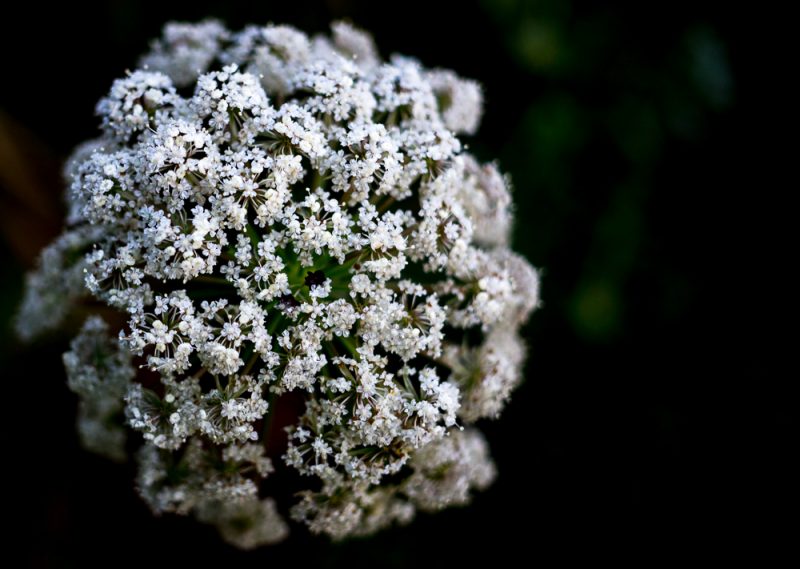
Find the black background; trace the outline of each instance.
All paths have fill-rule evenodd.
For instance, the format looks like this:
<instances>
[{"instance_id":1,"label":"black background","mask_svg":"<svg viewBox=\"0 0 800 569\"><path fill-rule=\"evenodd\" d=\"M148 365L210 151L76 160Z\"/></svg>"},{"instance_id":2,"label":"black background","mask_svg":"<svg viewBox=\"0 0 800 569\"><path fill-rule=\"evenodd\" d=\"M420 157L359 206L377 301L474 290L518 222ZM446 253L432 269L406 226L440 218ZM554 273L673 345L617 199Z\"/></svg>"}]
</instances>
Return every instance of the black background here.
<instances>
[{"instance_id":1,"label":"black background","mask_svg":"<svg viewBox=\"0 0 800 569\"><path fill-rule=\"evenodd\" d=\"M3 385L3 471L12 478L5 485L5 522L26 566L46 567L255 564L331 567L456 565L486 557L498 563L536 564L549 556L628 554L646 543L645 563L697 545L716 556L749 548L766 555L792 535L797 482L796 398L789 396L794 370L796 286L788 270L797 260L790 247L792 209L782 203L798 182L778 175L796 150L789 124L788 92L782 85L797 69L781 63L791 36L777 31L783 16L764 7L681 2L496 1L387 3L334 0L326 2L117 2L101 7L29 3L2 17L2 78L0 82L0 256L0 362ZM420 516L412 525L368 539L331 544L296 527L287 543L247 555L221 544L212 528L173 516L154 519L133 492L132 467L115 465L79 449L74 431L75 398L66 389L60 358L69 334L52 336L31 346L20 346L7 328L21 294L22 275L37 250L60 230L58 163L74 145L97 134L93 105L136 60L167 19L197 20L210 15L222 18L235 30L247 23L287 23L309 32L325 31L328 21L345 16L374 33L382 55L401 52L483 82L487 107L481 131L467 144L483 160L495 159L513 178L517 214L514 246L543 271L542 306L525 329L530 348L526 380L499 421L483 424L500 471L497 483L467 508ZM760 549L757 538L768 532L771 545Z\"/></svg>"}]
</instances>

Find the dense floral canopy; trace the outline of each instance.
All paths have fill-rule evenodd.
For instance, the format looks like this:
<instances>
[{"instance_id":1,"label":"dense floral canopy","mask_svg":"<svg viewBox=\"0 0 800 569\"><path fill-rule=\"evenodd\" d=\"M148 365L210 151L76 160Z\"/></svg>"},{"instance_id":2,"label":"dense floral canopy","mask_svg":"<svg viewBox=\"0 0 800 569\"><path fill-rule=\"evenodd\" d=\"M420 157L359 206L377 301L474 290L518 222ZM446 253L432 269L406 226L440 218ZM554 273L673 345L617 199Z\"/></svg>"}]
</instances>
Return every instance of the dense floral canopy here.
<instances>
[{"instance_id":1,"label":"dense floral canopy","mask_svg":"<svg viewBox=\"0 0 800 569\"><path fill-rule=\"evenodd\" d=\"M305 485L291 517L333 537L367 534L395 522L409 521L416 509L431 510L468 502L471 490L487 487L495 475L486 443L473 422L498 415L520 378L525 351L517 331L538 303L538 276L531 266L508 248L512 213L508 181L493 164L481 165L465 151L457 135L473 135L481 117L482 95L479 85L445 70L427 70L413 59L397 56L382 62L369 35L344 23L334 24L332 37L310 37L288 26L249 27L237 34L212 21L197 24L169 24L135 71L116 81L97 107L103 136L78 148L67 166L69 216L64 233L43 252L38 268L28 277L28 292L17 324L26 338L58 325L72 305L87 296L125 316L118 335L98 315L89 318L64 357L71 388L81 396L80 434L88 448L124 460L127 429L140 432L138 490L155 512L191 513L218 526L224 538L244 548L280 540L288 530L270 494L269 476L278 468L302 474ZM274 414L288 396L303 400L285 441L274 433Z\"/></svg>"}]
</instances>

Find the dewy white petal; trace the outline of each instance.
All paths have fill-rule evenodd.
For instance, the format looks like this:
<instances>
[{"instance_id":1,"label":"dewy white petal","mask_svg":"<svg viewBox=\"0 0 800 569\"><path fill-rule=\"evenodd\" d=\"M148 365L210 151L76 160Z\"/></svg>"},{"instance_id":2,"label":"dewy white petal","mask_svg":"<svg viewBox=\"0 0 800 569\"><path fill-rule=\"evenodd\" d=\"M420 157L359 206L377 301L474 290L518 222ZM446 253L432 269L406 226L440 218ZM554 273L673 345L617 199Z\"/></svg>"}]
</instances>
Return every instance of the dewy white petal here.
<instances>
[{"instance_id":1,"label":"dewy white petal","mask_svg":"<svg viewBox=\"0 0 800 569\"><path fill-rule=\"evenodd\" d=\"M80 146L66 165L68 228L42 255L27 281L17 332L26 340L57 326L84 296L113 313L114 328L90 317L64 357L70 388L80 396L79 431L86 447L122 461L127 432L134 431L141 442L137 488L153 511L191 514L218 527L222 538L245 550L282 539L288 530L272 498L261 495L260 482L277 468L290 468L312 479L290 514L313 530L338 538L372 533L391 524L408 522L416 512L463 504L495 477L486 442L470 424L499 414L521 379L526 349L518 331L540 302L536 269L509 248L513 214L509 181L494 164L482 165L464 149L457 135L476 133L484 106L480 86L447 70L429 70L410 57L382 60L370 35L342 21L332 25L332 35L311 37L287 25L252 26L233 34L218 21L168 24L136 69L116 81L97 105L102 137ZM300 402L284 455L276 465L264 453L276 447L272 413L294 397Z\"/></svg>"}]
</instances>

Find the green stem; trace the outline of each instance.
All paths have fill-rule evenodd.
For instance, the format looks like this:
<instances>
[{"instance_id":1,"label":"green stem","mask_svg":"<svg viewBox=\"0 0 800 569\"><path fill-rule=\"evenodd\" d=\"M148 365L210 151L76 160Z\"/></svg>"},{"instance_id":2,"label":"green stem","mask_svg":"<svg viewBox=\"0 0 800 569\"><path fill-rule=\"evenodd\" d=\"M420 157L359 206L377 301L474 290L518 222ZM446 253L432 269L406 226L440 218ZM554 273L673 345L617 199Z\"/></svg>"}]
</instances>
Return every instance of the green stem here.
<instances>
[{"instance_id":1,"label":"green stem","mask_svg":"<svg viewBox=\"0 0 800 569\"><path fill-rule=\"evenodd\" d=\"M279 325L285 318L279 313L273 312L274 317L269 324L268 329L268 333L272 336L275 332Z\"/></svg>"},{"instance_id":2,"label":"green stem","mask_svg":"<svg viewBox=\"0 0 800 569\"><path fill-rule=\"evenodd\" d=\"M194 281L199 282L213 284L219 284L229 286L231 283L226 279L222 277L217 277L209 275L200 275L195 277Z\"/></svg>"},{"instance_id":3,"label":"green stem","mask_svg":"<svg viewBox=\"0 0 800 569\"><path fill-rule=\"evenodd\" d=\"M241 375L248 375L259 358L259 354L256 352L253 353L248 362L243 370Z\"/></svg>"},{"instance_id":4,"label":"green stem","mask_svg":"<svg viewBox=\"0 0 800 569\"><path fill-rule=\"evenodd\" d=\"M347 349L350 354L354 359L358 360L360 359L360 355L357 350L357 346L355 341L350 337L338 337L341 344Z\"/></svg>"}]
</instances>

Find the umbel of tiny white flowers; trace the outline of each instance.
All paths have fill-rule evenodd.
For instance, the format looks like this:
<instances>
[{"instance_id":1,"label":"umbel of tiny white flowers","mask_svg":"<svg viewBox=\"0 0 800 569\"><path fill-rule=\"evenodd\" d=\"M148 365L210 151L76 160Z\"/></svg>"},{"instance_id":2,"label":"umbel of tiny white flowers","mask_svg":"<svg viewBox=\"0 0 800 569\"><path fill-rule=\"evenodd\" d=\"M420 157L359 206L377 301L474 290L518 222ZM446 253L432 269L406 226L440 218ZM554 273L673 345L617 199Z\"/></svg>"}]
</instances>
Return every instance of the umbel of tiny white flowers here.
<instances>
[{"instance_id":1,"label":"umbel of tiny white flowers","mask_svg":"<svg viewBox=\"0 0 800 569\"><path fill-rule=\"evenodd\" d=\"M262 483L276 468L296 470L305 487L289 515L314 531L338 538L365 534L412 519L416 510L430 511L469 502L472 490L487 488L496 474L483 435L472 425L481 418L498 416L519 380L526 350L517 331L538 303L538 273L508 247L512 213L508 181L492 164L482 165L464 151L458 135L475 133L482 111L480 85L445 70L429 70L409 57L380 58L369 35L343 22L332 25L332 36L310 37L288 26L249 27L235 34L213 20L195 24L169 24L135 71L116 81L97 107L103 134L78 148L66 167L68 214L65 232L45 250L30 276L17 330L26 339L57 326L84 296L122 315L119 333L97 316L88 319L64 356L70 388L80 397L79 432L87 448L124 461L127 435L134 430L139 440L137 488L154 512L190 513L218 527L224 539L246 549L283 539L289 528ZM273 417L287 396L304 401L284 442L275 433Z\"/></svg>"}]
</instances>

